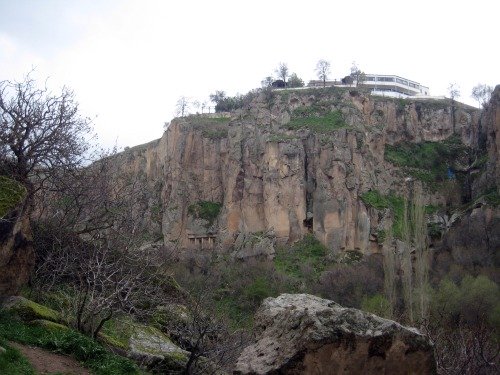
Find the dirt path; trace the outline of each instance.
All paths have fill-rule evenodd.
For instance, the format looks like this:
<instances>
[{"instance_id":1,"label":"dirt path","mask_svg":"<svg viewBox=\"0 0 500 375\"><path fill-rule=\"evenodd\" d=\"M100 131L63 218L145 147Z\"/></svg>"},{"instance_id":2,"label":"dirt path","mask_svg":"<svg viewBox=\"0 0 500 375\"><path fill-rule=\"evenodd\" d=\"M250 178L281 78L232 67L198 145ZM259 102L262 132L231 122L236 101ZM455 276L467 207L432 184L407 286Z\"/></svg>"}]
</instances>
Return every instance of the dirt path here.
<instances>
[{"instance_id":1,"label":"dirt path","mask_svg":"<svg viewBox=\"0 0 500 375\"><path fill-rule=\"evenodd\" d=\"M8 344L19 350L28 360L34 368L37 374L49 374L58 373L76 375L91 375L91 372L83 367L79 362L72 358L67 356L55 354L40 348L28 346L12 342Z\"/></svg>"}]
</instances>

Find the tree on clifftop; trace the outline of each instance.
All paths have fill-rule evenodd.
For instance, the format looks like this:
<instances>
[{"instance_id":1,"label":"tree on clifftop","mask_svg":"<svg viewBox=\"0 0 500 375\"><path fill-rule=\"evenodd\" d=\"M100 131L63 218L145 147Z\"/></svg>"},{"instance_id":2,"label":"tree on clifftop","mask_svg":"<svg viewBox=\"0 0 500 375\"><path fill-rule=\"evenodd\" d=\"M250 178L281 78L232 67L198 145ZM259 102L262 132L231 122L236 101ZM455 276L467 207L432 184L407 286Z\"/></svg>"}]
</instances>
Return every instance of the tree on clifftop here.
<instances>
[{"instance_id":1,"label":"tree on clifftop","mask_svg":"<svg viewBox=\"0 0 500 375\"><path fill-rule=\"evenodd\" d=\"M267 88L271 87L274 80L272 76L266 76L261 82L262 89L263 88Z\"/></svg>"},{"instance_id":2,"label":"tree on clifftop","mask_svg":"<svg viewBox=\"0 0 500 375\"><path fill-rule=\"evenodd\" d=\"M82 118L78 112L78 104L75 100L73 92L64 86L59 94L54 94L46 88L38 88L35 81L28 76L22 82L1 81L0 87L0 163L7 174L24 185L28 192L28 203L32 198L34 193L42 187L44 181L53 177L54 173L63 169L74 168L82 164L85 154L89 148L87 141L90 131L90 119Z\"/></svg>"},{"instance_id":3,"label":"tree on clifftop","mask_svg":"<svg viewBox=\"0 0 500 375\"><path fill-rule=\"evenodd\" d=\"M455 83L450 83L448 87L448 92L450 96L451 100L452 112L451 111L453 128L453 133L455 133L456 118L455 115L456 108L455 103L456 98L460 97L461 93L460 92L460 87Z\"/></svg>"},{"instance_id":4,"label":"tree on clifftop","mask_svg":"<svg viewBox=\"0 0 500 375\"><path fill-rule=\"evenodd\" d=\"M321 59L323 60L319 60L316 66L316 70L318 78L323 81L323 87L327 86L326 85L326 81L328 78L329 73L330 75L330 67L331 65L329 61L325 60Z\"/></svg>"},{"instance_id":5,"label":"tree on clifftop","mask_svg":"<svg viewBox=\"0 0 500 375\"><path fill-rule=\"evenodd\" d=\"M479 106L483 106L484 107L486 103L490 100L493 90L493 87L483 84L479 84L472 88L472 94L471 96L477 101L478 101Z\"/></svg>"},{"instance_id":6,"label":"tree on clifftop","mask_svg":"<svg viewBox=\"0 0 500 375\"><path fill-rule=\"evenodd\" d=\"M178 100L176 104L176 116L184 117L187 113L189 111L190 103L187 97L183 96L181 96Z\"/></svg>"},{"instance_id":7,"label":"tree on clifftop","mask_svg":"<svg viewBox=\"0 0 500 375\"><path fill-rule=\"evenodd\" d=\"M296 73L292 73L289 77L287 84L287 86L291 88L304 87L304 82Z\"/></svg>"},{"instance_id":8,"label":"tree on clifftop","mask_svg":"<svg viewBox=\"0 0 500 375\"><path fill-rule=\"evenodd\" d=\"M356 83L356 87L363 83L366 79L366 76L364 72L357 66L356 62L354 62L352 63L351 72L351 76Z\"/></svg>"},{"instance_id":9,"label":"tree on clifftop","mask_svg":"<svg viewBox=\"0 0 500 375\"><path fill-rule=\"evenodd\" d=\"M282 63L281 62L275 72L279 79L283 80L285 83L285 87L286 85L287 79L289 75L289 69L287 65L288 64Z\"/></svg>"},{"instance_id":10,"label":"tree on clifftop","mask_svg":"<svg viewBox=\"0 0 500 375\"><path fill-rule=\"evenodd\" d=\"M460 87L455 83L450 83L448 87L448 92L452 101L459 97L460 97L461 93L460 92Z\"/></svg>"}]
</instances>

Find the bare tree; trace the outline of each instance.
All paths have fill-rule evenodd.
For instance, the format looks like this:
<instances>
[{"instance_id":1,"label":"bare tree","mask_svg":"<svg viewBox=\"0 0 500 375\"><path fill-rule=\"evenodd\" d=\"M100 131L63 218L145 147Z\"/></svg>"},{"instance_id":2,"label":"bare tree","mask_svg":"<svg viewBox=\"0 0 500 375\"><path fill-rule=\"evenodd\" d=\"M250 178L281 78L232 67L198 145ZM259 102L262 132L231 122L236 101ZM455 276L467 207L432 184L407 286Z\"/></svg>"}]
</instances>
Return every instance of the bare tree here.
<instances>
[{"instance_id":1,"label":"bare tree","mask_svg":"<svg viewBox=\"0 0 500 375\"><path fill-rule=\"evenodd\" d=\"M460 87L455 83L450 83L448 87L448 92L452 101L453 101L461 95L460 91Z\"/></svg>"},{"instance_id":2,"label":"bare tree","mask_svg":"<svg viewBox=\"0 0 500 375\"><path fill-rule=\"evenodd\" d=\"M59 296L65 296L66 308L61 311L70 323L79 331L96 339L105 322L114 317L118 312L125 313L141 318L151 316L155 306L173 301L177 297L165 286L171 282L162 272L166 260L160 256L155 249L115 248L113 243L96 233L84 240L70 232L65 232L53 227L47 235L53 246L47 249L43 259L39 259L33 283L35 290L52 291L57 287Z\"/></svg>"},{"instance_id":3,"label":"bare tree","mask_svg":"<svg viewBox=\"0 0 500 375\"><path fill-rule=\"evenodd\" d=\"M286 63L280 63L278 67L275 71L275 72L279 79L281 79L284 83L285 81L285 88L286 86L287 79L289 75L289 69Z\"/></svg>"},{"instance_id":4,"label":"bare tree","mask_svg":"<svg viewBox=\"0 0 500 375\"><path fill-rule=\"evenodd\" d=\"M430 259L428 243L427 226L423 196L421 186L413 186L412 184L411 189L412 198L410 202L404 198L400 251L401 257L402 284L403 298L406 318L411 325L417 320L421 323L427 318L429 307L430 296L428 279L430 264Z\"/></svg>"},{"instance_id":5,"label":"bare tree","mask_svg":"<svg viewBox=\"0 0 500 375\"><path fill-rule=\"evenodd\" d=\"M411 251L411 237L409 217L408 201L405 198L403 209L402 235L401 254L402 285L406 317L409 323L413 324L414 320L414 288L413 269Z\"/></svg>"},{"instance_id":6,"label":"bare tree","mask_svg":"<svg viewBox=\"0 0 500 375\"><path fill-rule=\"evenodd\" d=\"M321 59L323 60L319 60L316 66L316 72L319 79L323 81L323 87L327 86L326 85L326 80L328 79L328 75L331 73L330 70L331 65L329 61L325 60Z\"/></svg>"},{"instance_id":7,"label":"bare tree","mask_svg":"<svg viewBox=\"0 0 500 375\"><path fill-rule=\"evenodd\" d=\"M86 139L91 131L89 119L81 117L78 111L78 104L75 99L72 91L64 87L59 94L54 94L46 88L38 88L35 81L28 76L22 82L0 81L0 162L12 177L23 184L28 191L27 202L30 203L36 191L42 188L44 182L63 169L73 169L82 165L86 153L89 149L89 145Z\"/></svg>"},{"instance_id":8,"label":"bare tree","mask_svg":"<svg viewBox=\"0 0 500 375\"><path fill-rule=\"evenodd\" d=\"M182 96L177 100L176 107L176 116L184 117L187 113L189 110L191 104L188 98L184 96Z\"/></svg>"},{"instance_id":9,"label":"bare tree","mask_svg":"<svg viewBox=\"0 0 500 375\"><path fill-rule=\"evenodd\" d=\"M261 82L261 84L262 88L266 88L271 87L273 82L273 78L270 76L266 76Z\"/></svg>"},{"instance_id":10,"label":"bare tree","mask_svg":"<svg viewBox=\"0 0 500 375\"><path fill-rule=\"evenodd\" d=\"M421 185L416 185L413 190L412 214L411 217L413 233L413 242L415 257L414 263L415 283L415 294L418 299L416 306L416 311L420 322L424 321L427 317L428 313L430 300L428 279L429 275L430 261L427 231L427 223L425 215L425 207L423 199L423 195Z\"/></svg>"},{"instance_id":11,"label":"bare tree","mask_svg":"<svg viewBox=\"0 0 500 375\"><path fill-rule=\"evenodd\" d=\"M392 318L394 313L397 302L397 292L396 288L397 278L397 270L398 266L395 251L392 244L393 240L392 230L389 229L382 248L383 257L384 279L384 290L387 300L389 303L389 318Z\"/></svg>"},{"instance_id":12,"label":"bare tree","mask_svg":"<svg viewBox=\"0 0 500 375\"><path fill-rule=\"evenodd\" d=\"M201 102L201 113L203 114L206 107L207 109L208 105L208 104L206 100L205 100Z\"/></svg>"},{"instance_id":13,"label":"bare tree","mask_svg":"<svg viewBox=\"0 0 500 375\"><path fill-rule=\"evenodd\" d=\"M456 121L455 110L456 112L456 106L455 104L456 98L460 97L460 90L459 86L455 83L450 83L448 87L448 92L450 96L451 100L452 111L451 113L452 115L453 133L455 133Z\"/></svg>"},{"instance_id":14,"label":"bare tree","mask_svg":"<svg viewBox=\"0 0 500 375\"><path fill-rule=\"evenodd\" d=\"M483 321L478 324L472 325L460 319L457 325L452 327L442 318L447 314L441 311L435 316L424 324L423 330L435 344L435 355L439 374L450 375L473 374L498 374L499 370L500 346L496 337L497 331Z\"/></svg>"},{"instance_id":15,"label":"bare tree","mask_svg":"<svg viewBox=\"0 0 500 375\"><path fill-rule=\"evenodd\" d=\"M489 101L491 97L493 91L493 87L483 84L479 84L475 86L474 86L472 90L472 95L471 95L478 103L479 107L483 106L484 107Z\"/></svg>"},{"instance_id":16,"label":"bare tree","mask_svg":"<svg viewBox=\"0 0 500 375\"><path fill-rule=\"evenodd\" d=\"M366 76L364 72L358 67L355 61L353 61L351 68L351 75L352 79L356 82L356 88L366 80Z\"/></svg>"}]
</instances>

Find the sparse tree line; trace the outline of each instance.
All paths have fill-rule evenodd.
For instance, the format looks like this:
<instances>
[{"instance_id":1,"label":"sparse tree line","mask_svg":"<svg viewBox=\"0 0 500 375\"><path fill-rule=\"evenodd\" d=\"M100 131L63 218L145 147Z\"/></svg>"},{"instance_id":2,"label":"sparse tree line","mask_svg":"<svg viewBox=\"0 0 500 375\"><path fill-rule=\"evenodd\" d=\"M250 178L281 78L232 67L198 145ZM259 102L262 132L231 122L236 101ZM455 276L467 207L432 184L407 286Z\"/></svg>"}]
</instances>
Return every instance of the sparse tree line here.
<instances>
[{"instance_id":1,"label":"sparse tree line","mask_svg":"<svg viewBox=\"0 0 500 375\"><path fill-rule=\"evenodd\" d=\"M305 86L304 80L299 77L296 73L291 73L286 63L281 62L274 71L274 74L267 76L261 81L261 89L253 90L244 95L238 93L234 96L228 96L225 91L219 90L209 96L209 100L200 101L191 99L185 96L179 97L176 104L175 115L183 117L195 111L195 113L210 113L212 107L216 113L223 112L227 112L241 108L250 103L251 101L260 91L272 89L287 88L299 88ZM353 62L350 74L342 79L342 84L352 84L361 85L366 78L365 73L359 69L355 62ZM331 73L331 64L328 60L320 59L317 64L315 70L317 77L323 81L323 86L325 87ZM212 106L208 105L212 102Z\"/></svg>"},{"instance_id":2,"label":"sparse tree line","mask_svg":"<svg viewBox=\"0 0 500 375\"><path fill-rule=\"evenodd\" d=\"M245 95L237 94L233 97L229 96L223 91L219 90L209 96L209 100L199 101L182 96L177 100L175 114L177 116L184 117L193 110L197 113L209 113L213 107L216 112L228 112L237 109L242 108L249 103L251 98L253 98L258 90L254 90ZM304 80L299 77L296 73L290 73L290 69L286 63L280 62L273 74L265 77L261 82L261 90L276 88L299 88L305 86ZM361 86L366 80L366 73L353 61L350 71L350 74L342 78L339 84ZM471 97L475 99L480 107L488 103L494 88L485 84L478 84L472 90ZM323 84L325 88L331 74L331 64L329 60L321 59L316 63L315 72L317 77ZM455 83L451 83L448 87L448 93L453 101L461 95L459 86Z\"/></svg>"},{"instance_id":3,"label":"sparse tree line","mask_svg":"<svg viewBox=\"0 0 500 375\"><path fill-rule=\"evenodd\" d=\"M477 101L480 108L485 106L489 101L493 92L493 87L485 84L478 84L474 86L471 92L471 97ZM455 83L450 83L448 87L448 93L452 101L460 97L461 95L460 87Z\"/></svg>"}]
</instances>

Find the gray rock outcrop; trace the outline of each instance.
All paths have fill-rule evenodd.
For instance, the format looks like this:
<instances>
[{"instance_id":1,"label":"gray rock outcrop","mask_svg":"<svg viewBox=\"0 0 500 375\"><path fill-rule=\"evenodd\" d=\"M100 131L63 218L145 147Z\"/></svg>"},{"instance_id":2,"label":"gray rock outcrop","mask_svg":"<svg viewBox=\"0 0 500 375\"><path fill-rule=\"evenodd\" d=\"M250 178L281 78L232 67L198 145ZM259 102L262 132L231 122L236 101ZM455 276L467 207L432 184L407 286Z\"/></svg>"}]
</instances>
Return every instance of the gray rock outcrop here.
<instances>
[{"instance_id":1,"label":"gray rock outcrop","mask_svg":"<svg viewBox=\"0 0 500 375\"><path fill-rule=\"evenodd\" d=\"M28 216L23 208L24 201L21 201L14 207L8 210L4 215L0 215L0 299L17 294L23 285L27 282L35 264L35 255L33 247L32 233ZM4 198L2 190L2 196L0 200Z\"/></svg>"},{"instance_id":2,"label":"gray rock outcrop","mask_svg":"<svg viewBox=\"0 0 500 375\"><path fill-rule=\"evenodd\" d=\"M334 302L310 295L302 294L283 294L276 298L266 298L256 314L255 319L257 332L255 342L244 349L237 362L235 374L425 374L435 374L436 368L432 343L416 329L403 326L395 322L355 309L343 307Z\"/></svg>"},{"instance_id":3,"label":"gray rock outcrop","mask_svg":"<svg viewBox=\"0 0 500 375\"><path fill-rule=\"evenodd\" d=\"M271 102L262 95L254 98L249 106L219 119L193 115L173 120L161 139L128 150L116 157L124 172L137 177L147 198L139 219L144 221L144 227L160 229L166 246L175 246L178 250L195 249L196 253L233 250L237 259L255 256L272 256L275 244L292 243L312 232L334 255L346 250L357 250L367 255L381 250L375 236L383 219L378 212L361 201L360 196L370 190L404 196L406 187L401 170L384 159L385 147L403 142L443 141L454 134L467 146L473 145L477 137L479 110L447 100L397 100L370 96L361 91L338 89L332 90L310 90L275 93ZM342 122L338 128L328 129L300 126L298 111L314 112L318 107L328 113L341 114ZM205 221L194 218L190 207L200 202L211 202L221 207L216 219ZM273 237L255 244L245 240L262 233L273 233ZM443 194L436 193L425 203L442 204L446 200Z\"/></svg>"}]
</instances>

